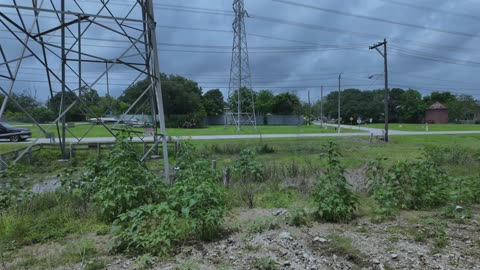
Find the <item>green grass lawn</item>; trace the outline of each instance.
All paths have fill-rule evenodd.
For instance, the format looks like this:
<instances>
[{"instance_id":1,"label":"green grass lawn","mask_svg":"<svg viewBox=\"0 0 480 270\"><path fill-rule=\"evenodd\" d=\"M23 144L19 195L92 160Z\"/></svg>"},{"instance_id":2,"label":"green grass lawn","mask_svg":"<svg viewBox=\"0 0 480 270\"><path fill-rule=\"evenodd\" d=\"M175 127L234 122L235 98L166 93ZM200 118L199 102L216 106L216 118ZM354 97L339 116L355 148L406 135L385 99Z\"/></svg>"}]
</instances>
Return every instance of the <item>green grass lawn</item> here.
<instances>
[{"instance_id":1,"label":"green grass lawn","mask_svg":"<svg viewBox=\"0 0 480 270\"><path fill-rule=\"evenodd\" d=\"M242 127L241 131L237 132L235 127L231 126L210 126L206 128L187 129L183 128L167 128L167 136L187 136L210 135L226 135L249 134L292 134L315 133L334 133L338 131L333 127L322 127L314 125L308 126L292 126L280 125L278 126L259 126L255 129L251 126ZM75 126L67 130L67 137L72 137L74 136L79 138L83 136L88 132L87 137L113 137L102 125L93 125L86 123L76 123ZM31 129L35 138L41 134L39 128L33 125L24 124L19 126ZM344 128L340 130L342 133L359 132L363 132L357 129ZM52 126L48 132L52 132L56 133L56 127ZM134 128L133 130L143 133L143 128ZM122 125L119 125L115 128L122 129ZM45 130L49 125L42 125ZM112 124L107 126L112 127Z\"/></svg>"},{"instance_id":2,"label":"green grass lawn","mask_svg":"<svg viewBox=\"0 0 480 270\"><path fill-rule=\"evenodd\" d=\"M470 131L474 130L476 131L480 131L480 124L428 124L428 131ZM389 124L389 129L393 130L406 131L426 131L426 124L411 124L393 123ZM369 124L364 127L380 128L381 129L385 128L383 123L378 123L376 124Z\"/></svg>"},{"instance_id":3,"label":"green grass lawn","mask_svg":"<svg viewBox=\"0 0 480 270\"><path fill-rule=\"evenodd\" d=\"M273 138L250 140L236 140L206 141L200 140L192 142L205 152L214 152L211 148L215 148L218 153L212 154L211 159L216 159L219 165L226 164L230 165L236 159L236 154L220 153L222 151L231 152L239 151L246 148L257 149L266 144L275 151L272 153L258 155L258 159L265 162L284 164L284 166L293 166L305 164L320 164L321 160L320 155L323 145L329 141L335 141L339 146L343 155L342 162L346 167L353 168L359 168L369 161L372 161L379 157L384 157L388 158L387 163L392 164L402 160L411 160L421 157L424 147L431 145L446 147L461 148L468 152L480 154L480 135L476 134L469 135L464 134L460 135L436 135L426 136L422 135L414 136L396 136L392 137L389 143L379 142L369 143L369 137L323 137ZM477 173L480 169L479 165L472 165L461 171L468 174Z\"/></svg>"}]
</instances>

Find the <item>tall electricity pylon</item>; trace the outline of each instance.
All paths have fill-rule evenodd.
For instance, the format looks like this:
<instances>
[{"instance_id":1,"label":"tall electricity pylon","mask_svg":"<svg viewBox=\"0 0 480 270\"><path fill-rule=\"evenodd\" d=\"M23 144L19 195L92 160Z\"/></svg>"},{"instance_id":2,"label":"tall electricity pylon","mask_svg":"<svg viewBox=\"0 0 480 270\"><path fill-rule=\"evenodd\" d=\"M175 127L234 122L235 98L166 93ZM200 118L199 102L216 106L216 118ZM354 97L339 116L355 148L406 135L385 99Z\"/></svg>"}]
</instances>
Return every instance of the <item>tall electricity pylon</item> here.
<instances>
[{"instance_id":1,"label":"tall electricity pylon","mask_svg":"<svg viewBox=\"0 0 480 270\"><path fill-rule=\"evenodd\" d=\"M244 8L244 0L233 0L233 9L235 13L235 17L232 25L234 33L233 41L228 98L229 106L229 111L226 115L227 119L226 124L235 124L238 132L243 125L253 125L256 129L256 121L254 99L254 92L251 86L251 76L249 63L247 42L244 19L248 14Z\"/></svg>"},{"instance_id":2,"label":"tall electricity pylon","mask_svg":"<svg viewBox=\"0 0 480 270\"><path fill-rule=\"evenodd\" d=\"M148 86L122 115L117 124L128 114L135 113L132 109L141 104L149 104L153 125L155 129L153 136L154 144L143 156L143 160L162 143L165 175L169 180L169 168L165 124L157 46L153 0L140 0L128 2L91 1L87 3L77 0L67 0L46 1L42 0L24 1L0 2L0 30L9 35L0 39L0 67L5 66L0 71L0 92L5 98L0 108L0 119L8 102L11 102L24 112L27 117L38 126L42 134L14 161L17 161L54 126L56 126L63 160L69 158L66 148L67 143L80 143L92 129L91 127L83 136L76 137L70 130L64 116L76 106L83 114L94 118L108 130L112 136L116 136L111 127L104 124L101 119L101 115L88 106L82 94L83 90L101 86L105 79L107 92L109 91L108 73L118 71L129 75L118 83L126 88L136 83L139 79L144 78L149 82ZM55 93L62 95L56 119L47 127L40 125L33 115L26 111L15 99L13 93L19 76L32 73L32 69L42 72L45 87L41 96L53 98ZM22 61L28 58L28 64L22 66ZM74 138L67 138L67 132L71 133ZM161 131L157 134L157 122ZM9 52L4 52L7 47Z\"/></svg>"}]
</instances>

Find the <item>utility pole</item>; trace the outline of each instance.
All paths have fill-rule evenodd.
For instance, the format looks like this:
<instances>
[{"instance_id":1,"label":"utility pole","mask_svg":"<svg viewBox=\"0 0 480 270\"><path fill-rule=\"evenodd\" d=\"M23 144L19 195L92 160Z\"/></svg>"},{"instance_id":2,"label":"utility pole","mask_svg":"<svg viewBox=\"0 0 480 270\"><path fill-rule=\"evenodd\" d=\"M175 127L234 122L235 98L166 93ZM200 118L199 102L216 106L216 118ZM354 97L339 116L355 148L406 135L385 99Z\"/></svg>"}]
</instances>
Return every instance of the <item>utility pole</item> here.
<instances>
[{"instance_id":1,"label":"utility pole","mask_svg":"<svg viewBox=\"0 0 480 270\"><path fill-rule=\"evenodd\" d=\"M385 134L385 139L384 137L385 142L388 142L388 120L389 100L388 79L388 72L387 51L387 42L385 38L384 41L377 44L369 47L370 50L374 49L378 51L380 55L384 58L384 77L385 81L384 98L384 102ZM381 46L385 47L383 53L377 48Z\"/></svg>"},{"instance_id":2,"label":"utility pole","mask_svg":"<svg viewBox=\"0 0 480 270\"><path fill-rule=\"evenodd\" d=\"M321 87L321 95L320 106L321 110L320 114L321 120L321 127L323 127L323 84Z\"/></svg>"},{"instance_id":3,"label":"utility pole","mask_svg":"<svg viewBox=\"0 0 480 270\"><path fill-rule=\"evenodd\" d=\"M312 115L311 110L312 112L311 107L310 94L310 90L308 90L308 98L309 110L308 115L309 113L308 118L308 125L312 124L311 123L311 119Z\"/></svg>"},{"instance_id":4,"label":"utility pole","mask_svg":"<svg viewBox=\"0 0 480 270\"><path fill-rule=\"evenodd\" d=\"M337 116L338 124L338 133L340 133L341 125L341 119L340 121L341 113L341 101L340 103L341 97L341 74L339 74L338 81L338 118Z\"/></svg>"}]
</instances>

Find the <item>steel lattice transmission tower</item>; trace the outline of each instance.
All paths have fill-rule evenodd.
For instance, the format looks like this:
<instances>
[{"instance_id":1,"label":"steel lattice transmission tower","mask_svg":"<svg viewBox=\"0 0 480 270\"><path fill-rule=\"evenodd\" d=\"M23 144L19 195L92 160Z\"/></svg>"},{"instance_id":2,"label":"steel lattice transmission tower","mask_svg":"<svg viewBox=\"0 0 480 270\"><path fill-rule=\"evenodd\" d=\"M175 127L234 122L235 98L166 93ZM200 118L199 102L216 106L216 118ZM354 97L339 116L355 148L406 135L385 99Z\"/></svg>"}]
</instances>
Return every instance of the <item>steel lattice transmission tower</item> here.
<instances>
[{"instance_id":1,"label":"steel lattice transmission tower","mask_svg":"<svg viewBox=\"0 0 480 270\"><path fill-rule=\"evenodd\" d=\"M251 77L248 53L247 40L244 19L248 14L244 8L244 0L234 0L233 5L233 9L235 13L235 17L232 25L234 33L233 41L231 67L230 72L229 90L228 97L230 111L226 115L227 119L226 124L235 124L238 132L240 130L242 125L251 125L256 127L256 121L254 99L254 93L251 84ZM251 94L247 94L251 91L244 91L247 89L252 89Z\"/></svg>"},{"instance_id":2,"label":"steel lattice transmission tower","mask_svg":"<svg viewBox=\"0 0 480 270\"><path fill-rule=\"evenodd\" d=\"M48 0L17 1L13 0L0 2L0 30L4 35L0 41L0 94L6 96L0 108L0 119L8 102L12 102L40 129L40 135L15 161L20 159L55 126L58 142L63 159L68 159L67 144L80 144L94 126L77 138L71 131L65 116L73 108L78 109L86 116L94 118L109 131L112 137L117 135L112 131L118 123L130 120L127 115L135 114L145 106L149 106L150 118L155 131L152 137L136 135L140 141L153 140L153 146L143 153L143 161L162 144L165 176L169 180L169 169L166 134L157 46L153 0L110 1ZM113 79L116 83L125 89L133 85L143 78L148 82L148 86L122 114L115 125L109 126L101 122L102 113L97 113L93 110L96 105L87 105L83 91L100 87L109 91L110 81L109 74L117 72L122 76ZM48 127L40 125L36 118L26 110L15 100L14 91L18 89L18 81L34 81L29 75L35 70L44 78L35 82L43 84L40 96L53 99L55 95L60 95L61 99L56 118ZM158 123L160 129L157 133Z\"/></svg>"}]
</instances>

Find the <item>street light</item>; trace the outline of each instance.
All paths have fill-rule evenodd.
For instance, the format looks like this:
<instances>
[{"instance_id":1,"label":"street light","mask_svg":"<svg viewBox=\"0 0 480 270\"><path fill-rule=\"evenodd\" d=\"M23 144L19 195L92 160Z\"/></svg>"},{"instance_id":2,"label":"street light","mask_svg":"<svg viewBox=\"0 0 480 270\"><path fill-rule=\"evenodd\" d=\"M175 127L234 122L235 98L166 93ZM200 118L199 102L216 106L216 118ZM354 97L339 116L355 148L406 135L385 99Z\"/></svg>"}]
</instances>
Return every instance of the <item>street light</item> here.
<instances>
[{"instance_id":1,"label":"street light","mask_svg":"<svg viewBox=\"0 0 480 270\"><path fill-rule=\"evenodd\" d=\"M371 79L377 76L385 76L382 74L374 74L369 76L368 75L368 79Z\"/></svg>"}]
</instances>

